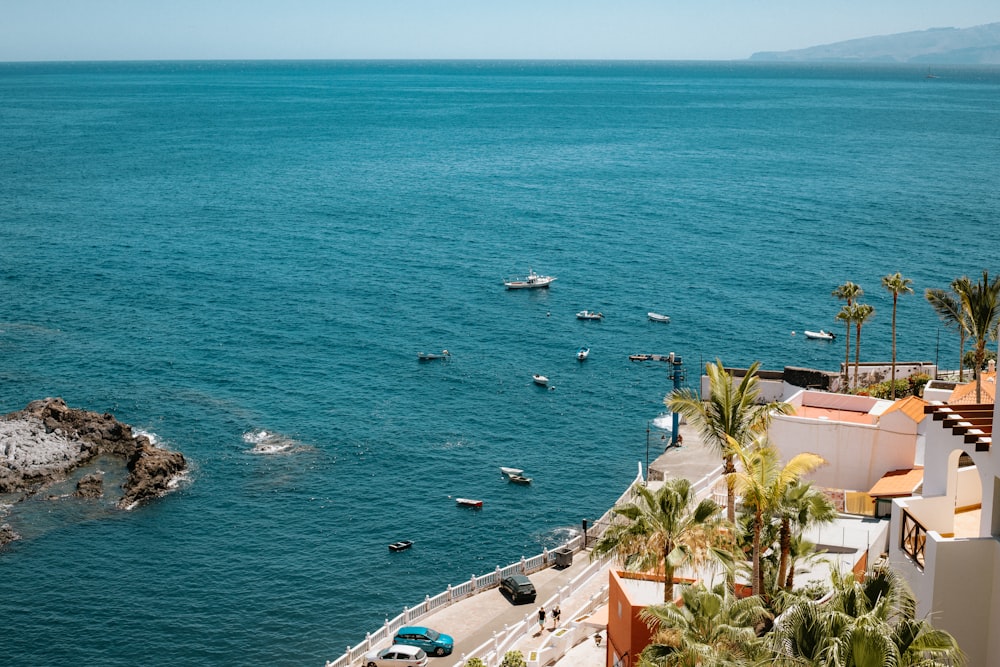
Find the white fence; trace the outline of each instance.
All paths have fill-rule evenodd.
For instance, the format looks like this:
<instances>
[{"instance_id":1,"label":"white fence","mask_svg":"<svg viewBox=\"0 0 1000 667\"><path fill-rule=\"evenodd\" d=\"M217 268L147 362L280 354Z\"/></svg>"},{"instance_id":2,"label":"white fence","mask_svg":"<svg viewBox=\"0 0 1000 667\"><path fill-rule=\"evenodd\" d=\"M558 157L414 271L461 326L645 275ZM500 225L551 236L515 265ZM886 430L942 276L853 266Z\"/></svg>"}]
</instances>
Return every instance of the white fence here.
<instances>
[{"instance_id":1,"label":"white fence","mask_svg":"<svg viewBox=\"0 0 1000 667\"><path fill-rule=\"evenodd\" d=\"M412 624L425 615L483 591L498 586L503 577L514 573L528 574L556 564L556 552L545 549L542 553L530 558L524 558L503 568L498 567L492 572L479 576L473 576L470 580L454 586L449 585L447 590L433 597L429 596L413 607L405 607L401 614L385 622L383 626L374 632L367 633L364 641L353 647L348 647L345 653L335 660L325 662L326 667L349 667L378 645L391 639L400 627ZM478 648L468 655L483 657L478 651L486 649L488 656L504 647L509 647L521 637L521 633L531 629L530 618L509 629L500 639L496 635L488 644ZM599 537L610 520L611 512L610 508L584 535L577 535L559 549L568 549L575 552L583 548L585 543ZM615 503L615 506L631 500L634 488L643 483L641 464L639 474ZM583 573L590 572L603 563L595 563ZM564 591L566 595L574 593L575 589ZM574 582L581 579L581 574Z\"/></svg>"}]
</instances>

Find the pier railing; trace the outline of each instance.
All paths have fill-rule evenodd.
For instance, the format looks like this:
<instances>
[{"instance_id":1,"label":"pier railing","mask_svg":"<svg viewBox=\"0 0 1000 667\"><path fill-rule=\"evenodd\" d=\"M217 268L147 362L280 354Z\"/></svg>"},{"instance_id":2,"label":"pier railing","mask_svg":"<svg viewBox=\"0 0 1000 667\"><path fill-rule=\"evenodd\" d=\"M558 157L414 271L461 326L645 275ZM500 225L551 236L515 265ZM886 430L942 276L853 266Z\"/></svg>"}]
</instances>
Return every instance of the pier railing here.
<instances>
[{"instance_id":1,"label":"pier railing","mask_svg":"<svg viewBox=\"0 0 1000 667\"><path fill-rule=\"evenodd\" d=\"M589 528L586 533L575 536L557 550L543 549L542 553L516 562L482 575L472 577L467 581L454 586L450 585L445 591L433 597L428 596L421 602L411 607L404 607L403 612L394 618L386 620L383 626L373 632L366 633L365 640L353 647L349 646L344 654L335 660L326 662L324 667L349 667L359 661L368 652L379 645L389 641L400 627L413 624L422 616L455 603L485 590L497 587L503 578L511 574L529 574L556 564L559 552L569 550L574 552L583 549L585 545L599 537L610 523L612 509L610 509ZM509 646L520 637L522 622L507 632L502 640L495 639L489 643L492 647ZM639 474L612 507L631 501L635 488L643 483L641 464ZM596 562L584 572L589 572L603 563ZM564 595L570 595L574 590L561 590ZM529 621L525 627L532 627ZM477 655L474 651L469 657Z\"/></svg>"}]
</instances>

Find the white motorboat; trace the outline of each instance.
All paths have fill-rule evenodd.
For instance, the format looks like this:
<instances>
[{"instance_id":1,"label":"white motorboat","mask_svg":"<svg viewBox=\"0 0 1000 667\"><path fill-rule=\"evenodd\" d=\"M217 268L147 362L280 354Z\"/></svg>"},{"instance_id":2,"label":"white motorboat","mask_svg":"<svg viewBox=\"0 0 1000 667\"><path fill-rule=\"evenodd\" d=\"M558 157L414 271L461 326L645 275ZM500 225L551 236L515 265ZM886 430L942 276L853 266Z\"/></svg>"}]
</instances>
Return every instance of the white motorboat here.
<instances>
[{"instance_id":1,"label":"white motorboat","mask_svg":"<svg viewBox=\"0 0 1000 667\"><path fill-rule=\"evenodd\" d=\"M538 374L534 374L532 377L534 383L540 386L547 386L549 381L549 380L546 376Z\"/></svg>"},{"instance_id":2,"label":"white motorboat","mask_svg":"<svg viewBox=\"0 0 1000 667\"><path fill-rule=\"evenodd\" d=\"M450 356L450 352L447 350L442 350L441 353L432 353L418 352L418 360L422 361L426 361L440 359L448 359Z\"/></svg>"},{"instance_id":3,"label":"white motorboat","mask_svg":"<svg viewBox=\"0 0 1000 667\"><path fill-rule=\"evenodd\" d=\"M537 274L530 268L527 276L510 278L504 281L504 285L508 290L542 288L548 287L557 278L553 276L546 276Z\"/></svg>"},{"instance_id":4,"label":"white motorboat","mask_svg":"<svg viewBox=\"0 0 1000 667\"><path fill-rule=\"evenodd\" d=\"M532 480L531 478L524 476L522 469L501 466L500 469L503 475L511 482L519 484L530 484Z\"/></svg>"},{"instance_id":5,"label":"white motorboat","mask_svg":"<svg viewBox=\"0 0 1000 667\"><path fill-rule=\"evenodd\" d=\"M456 505L474 508L482 508L484 500L474 499L460 498L456 498Z\"/></svg>"},{"instance_id":6,"label":"white motorboat","mask_svg":"<svg viewBox=\"0 0 1000 667\"><path fill-rule=\"evenodd\" d=\"M588 357L591 349L582 347L578 349L576 355L578 360L581 361L586 360Z\"/></svg>"},{"instance_id":7,"label":"white motorboat","mask_svg":"<svg viewBox=\"0 0 1000 667\"><path fill-rule=\"evenodd\" d=\"M576 316L578 319L585 320L603 320L603 313L586 310L577 313Z\"/></svg>"},{"instance_id":8,"label":"white motorboat","mask_svg":"<svg viewBox=\"0 0 1000 667\"><path fill-rule=\"evenodd\" d=\"M826 340L831 341L835 339L835 334L821 329L819 332L811 331L807 330L803 332L806 337L811 339L815 339Z\"/></svg>"},{"instance_id":9,"label":"white motorboat","mask_svg":"<svg viewBox=\"0 0 1000 667\"><path fill-rule=\"evenodd\" d=\"M671 317L654 312L648 312L647 315L649 320L656 322L662 322L669 323Z\"/></svg>"}]
</instances>

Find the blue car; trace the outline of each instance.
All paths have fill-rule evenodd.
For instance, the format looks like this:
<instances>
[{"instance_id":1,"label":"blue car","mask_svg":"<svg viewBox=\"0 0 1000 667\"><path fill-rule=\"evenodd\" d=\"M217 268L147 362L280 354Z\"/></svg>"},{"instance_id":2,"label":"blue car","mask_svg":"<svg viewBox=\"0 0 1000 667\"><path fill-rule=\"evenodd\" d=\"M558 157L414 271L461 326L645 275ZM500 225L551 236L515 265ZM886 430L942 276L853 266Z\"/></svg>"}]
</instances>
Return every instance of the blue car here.
<instances>
[{"instance_id":1,"label":"blue car","mask_svg":"<svg viewBox=\"0 0 1000 667\"><path fill-rule=\"evenodd\" d=\"M454 639L450 636L422 626L407 626L399 629L393 639L393 644L401 644L419 647L428 654L438 656L444 656L452 653L454 646Z\"/></svg>"}]
</instances>

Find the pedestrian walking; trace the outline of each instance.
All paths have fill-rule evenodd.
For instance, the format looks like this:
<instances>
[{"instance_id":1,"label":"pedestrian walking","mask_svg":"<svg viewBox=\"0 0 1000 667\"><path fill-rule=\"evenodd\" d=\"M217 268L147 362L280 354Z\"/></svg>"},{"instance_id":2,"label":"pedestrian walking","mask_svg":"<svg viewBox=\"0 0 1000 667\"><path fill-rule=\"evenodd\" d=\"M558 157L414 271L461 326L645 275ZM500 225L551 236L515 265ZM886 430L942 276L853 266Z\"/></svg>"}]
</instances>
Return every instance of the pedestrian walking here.
<instances>
[{"instance_id":1,"label":"pedestrian walking","mask_svg":"<svg viewBox=\"0 0 1000 667\"><path fill-rule=\"evenodd\" d=\"M553 630L558 626L560 619L561 612L560 608L557 604L552 611L553 626Z\"/></svg>"},{"instance_id":2,"label":"pedestrian walking","mask_svg":"<svg viewBox=\"0 0 1000 667\"><path fill-rule=\"evenodd\" d=\"M538 621L540 630L544 629L544 625L546 617L546 612L544 606L541 606L538 612Z\"/></svg>"}]
</instances>

